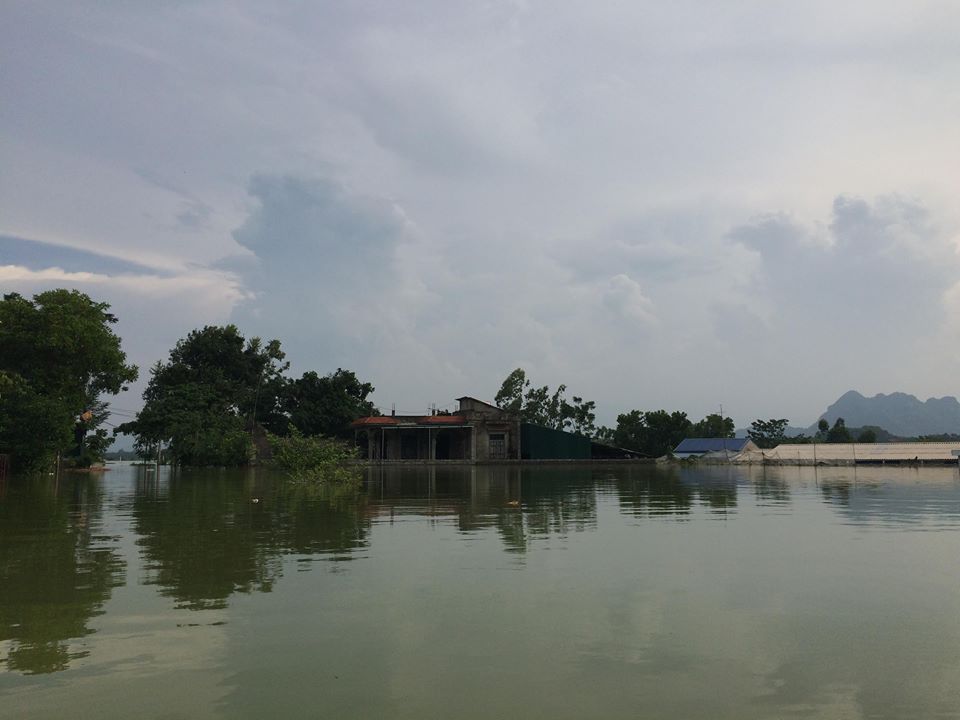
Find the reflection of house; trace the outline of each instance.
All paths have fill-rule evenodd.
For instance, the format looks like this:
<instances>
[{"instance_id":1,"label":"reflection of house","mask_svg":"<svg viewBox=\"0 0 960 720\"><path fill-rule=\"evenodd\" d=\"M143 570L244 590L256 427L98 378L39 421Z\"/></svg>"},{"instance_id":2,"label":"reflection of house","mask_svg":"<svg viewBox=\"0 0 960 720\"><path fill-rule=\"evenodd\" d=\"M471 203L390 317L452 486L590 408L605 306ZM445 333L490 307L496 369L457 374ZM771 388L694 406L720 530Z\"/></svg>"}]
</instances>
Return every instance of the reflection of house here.
<instances>
[{"instance_id":1,"label":"reflection of house","mask_svg":"<svg viewBox=\"0 0 960 720\"><path fill-rule=\"evenodd\" d=\"M701 457L705 455L714 455L728 457L747 451L758 451L759 449L750 438L685 438L673 451L674 456L681 459L693 457Z\"/></svg>"},{"instance_id":2,"label":"reflection of house","mask_svg":"<svg viewBox=\"0 0 960 720\"><path fill-rule=\"evenodd\" d=\"M495 406L470 397L458 398L459 410L453 415L404 416L376 416L361 418L352 424L358 444L366 458L370 460L445 460L478 461L520 459L520 423L517 417Z\"/></svg>"}]
</instances>

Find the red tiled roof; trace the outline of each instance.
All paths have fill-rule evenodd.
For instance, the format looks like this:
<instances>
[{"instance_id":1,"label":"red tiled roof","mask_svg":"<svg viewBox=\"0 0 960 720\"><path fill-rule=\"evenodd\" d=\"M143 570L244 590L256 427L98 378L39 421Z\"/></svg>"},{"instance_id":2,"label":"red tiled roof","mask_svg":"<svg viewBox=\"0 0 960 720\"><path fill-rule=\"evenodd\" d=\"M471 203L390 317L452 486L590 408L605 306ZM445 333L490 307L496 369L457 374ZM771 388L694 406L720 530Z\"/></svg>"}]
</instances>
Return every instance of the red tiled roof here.
<instances>
[{"instance_id":1,"label":"red tiled roof","mask_svg":"<svg viewBox=\"0 0 960 720\"><path fill-rule=\"evenodd\" d=\"M396 425L398 422L395 417L387 416L370 416L360 418L351 423L351 427L377 426L386 425Z\"/></svg>"},{"instance_id":2,"label":"red tiled roof","mask_svg":"<svg viewBox=\"0 0 960 720\"><path fill-rule=\"evenodd\" d=\"M373 416L360 418L351 423L351 427L355 428L412 425L462 425L467 424L466 417L457 415L432 415L430 416Z\"/></svg>"}]
</instances>

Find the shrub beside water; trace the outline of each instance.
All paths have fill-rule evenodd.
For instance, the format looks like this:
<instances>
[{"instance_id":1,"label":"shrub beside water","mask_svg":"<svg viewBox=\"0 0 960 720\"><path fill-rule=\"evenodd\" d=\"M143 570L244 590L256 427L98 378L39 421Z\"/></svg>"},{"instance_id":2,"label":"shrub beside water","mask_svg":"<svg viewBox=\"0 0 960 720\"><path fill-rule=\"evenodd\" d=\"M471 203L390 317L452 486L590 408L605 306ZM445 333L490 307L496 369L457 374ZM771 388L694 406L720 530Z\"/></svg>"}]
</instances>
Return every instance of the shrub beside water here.
<instances>
[{"instance_id":1,"label":"shrub beside water","mask_svg":"<svg viewBox=\"0 0 960 720\"><path fill-rule=\"evenodd\" d=\"M326 482L350 482L359 480L360 474L356 469L348 466L348 462L358 458L356 449L343 441L321 436L306 436L296 428L291 426L289 435L285 437L269 434L269 440L273 455L272 462L274 466L284 471L293 479L301 481Z\"/></svg>"}]
</instances>

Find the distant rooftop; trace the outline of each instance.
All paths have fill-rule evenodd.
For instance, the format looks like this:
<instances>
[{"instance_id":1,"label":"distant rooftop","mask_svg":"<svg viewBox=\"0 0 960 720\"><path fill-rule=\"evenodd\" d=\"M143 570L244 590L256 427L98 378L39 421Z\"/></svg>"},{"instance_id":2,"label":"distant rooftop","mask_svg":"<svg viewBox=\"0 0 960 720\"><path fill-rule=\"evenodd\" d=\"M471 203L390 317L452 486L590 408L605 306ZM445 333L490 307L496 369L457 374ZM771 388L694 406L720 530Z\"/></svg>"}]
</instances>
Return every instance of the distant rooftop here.
<instances>
[{"instance_id":1,"label":"distant rooftop","mask_svg":"<svg viewBox=\"0 0 960 720\"><path fill-rule=\"evenodd\" d=\"M675 453L701 453L731 451L732 452L741 452L751 440L747 437L739 438L685 438L674 450Z\"/></svg>"}]
</instances>

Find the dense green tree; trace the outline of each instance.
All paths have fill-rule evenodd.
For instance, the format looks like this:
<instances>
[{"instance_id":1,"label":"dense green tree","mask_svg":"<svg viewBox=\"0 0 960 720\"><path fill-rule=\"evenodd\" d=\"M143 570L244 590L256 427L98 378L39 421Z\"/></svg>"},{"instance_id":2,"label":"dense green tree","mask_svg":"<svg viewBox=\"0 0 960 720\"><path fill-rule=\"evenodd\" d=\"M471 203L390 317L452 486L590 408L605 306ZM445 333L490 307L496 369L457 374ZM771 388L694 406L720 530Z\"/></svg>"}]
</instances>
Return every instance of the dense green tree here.
<instances>
[{"instance_id":1,"label":"dense green tree","mask_svg":"<svg viewBox=\"0 0 960 720\"><path fill-rule=\"evenodd\" d=\"M38 294L29 300L17 294L6 294L0 302L0 453L9 453L19 467L35 467L76 446L79 431L88 429L78 425L81 416L104 395L117 394L137 377L137 368L127 363L120 339L110 327L118 321L106 303L99 303L77 290L58 289ZM104 446L106 433L97 435L95 446Z\"/></svg>"},{"instance_id":2,"label":"dense green tree","mask_svg":"<svg viewBox=\"0 0 960 720\"><path fill-rule=\"evenodd\" d=\"M151 378L144 393L144 406L134 421L118 427L116 431L132 433L139 452L161 443L168 444L173 462L189 465L241 465L248 462L253 451L250 431L261 419L279 425L280 399L284 385L283 372L287 367L277 339L264 344L257 337L247 341L233 324L221 327L209 326L193 331L173 348L166 363L157 363L151 370Z\"/></svg>"},{"instance_id":3,"label":"dense green tree","mask_svg":"<svg viewBox=\"0 0 960 720\"><path fill-rule=\"evenodd\" d=\"M533 387L524 370L518 367L508 375L495 397L495 402L498 407L520 416L524 422L560 430L565 430L591 438L596 434L595 419L595 401L586 401L580 396L572 396L572 403L567 401L564 396L567 388L563 383L551 394L549 386Z\"/></svg>"},{"instance_id":4,"label":"dense green tree","mask_svg":"<svg viewBox=\"0 0 960 720\"><path fill-rule=\"evenodd\" d=\"M677 411L671 413L665 410L647 411L633 410L627 413L620 414L617 419L617 426L613 433L612 441L616 446L636 451L651 456L657 457L670 453L682 440L690 435L693 426L685 413Z\"/></svg>"},{"instance_id":5,"label":"dense green tree","mask_svg":"<svg viewBox=\"0 0 960 720\"><path fill-rule=\"evenodd\" d=\"M785 438L785 432L789 422L787 419L771 419L765 421L758 419L751 423L751 427L748 431L748 435L757 446L764 449L772 448L782 443Z\"/></svg>"},{"instance_id":6,"label":"dense green tree","mask_svg":"<svg viewBox=\"0 0 960 720\"><path fill-rule=\"evenodd\" d=\"M495 405L515 415L521 415L524 408L524 394L530 384L523 369L517 368L506 377L495 397Z\"/></svg>"},{"instance_id":7,"label":"dense green tree","mask_svg":"<svg viewBox=\"0 0 960 720\"><path fill-rule=\"evenodd\" d=\"M644 413L647 430L647 438L644 452L657 457L670 453L682 440L690 435L692 425L685 412L676 411L671 413L665 410L659 410Z\"/></svg>"},{"instance_id":8,"label":"dense green tree","mask_svg":"<svg viewBox=\"0 0 960 720\"><path fill-rule=\"evenodd\" d=\"M842 418L838 418L828 432L825 440L829 443L848 443L852 442L852 437L850 431L845 425L845 420Z\"/></svg>"},{"instance_id":9,"label":"dense green tree","mask_svg":"<svg viewBox=\"0 0 960 720\"><path fill-rule=\"evenodd\" d=\"M693 425L692 432L692 436L700 438L731 438L735 437L735 425L733 419L728 417L724 417L719 414L709 414L703 419Z\"/></svg>"},{"instance_id":10,"label":"dense green tree","mask_svg":"<svg viewBox=\"0 0 960 720\"><path fill-rule=\"evenodd\" d=\"M305 435L323 435L331 437L351 438L349 424L360 417L380 414L372 403L367 398L374 390L373 384L361 382L353 371L338 368L335 372L321 377L315 372L307 372L300 378L289 383L283 393L283 406L289 416L289 422Z\"/></svg>"},{"instance_id":11,"label":"dense green tree","mask_svg":"<svg viewBox=\"0 0 960 720\"><path fill-rule=\"evenodd\" d=\"M874 429L867 427L860 432L857 438L857 442L871 444L877 442L877 434Z\"/></svg>"},{"instance_id":12,"label":"dense green tree","mask_svg":"<svg viewBox=\"0 0 960 720\"><path fill-rule=\"evenodd\" d=\"M830 428L829 423L825 418L821 418L818 422L818 429L814 437L815 441L826 442L828 433Z\"/></svg>"}]
</instances>

